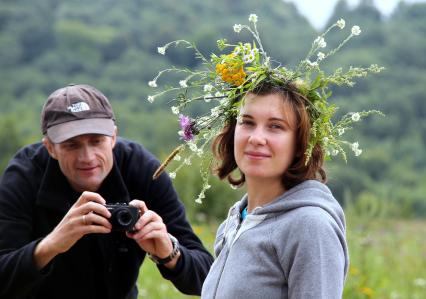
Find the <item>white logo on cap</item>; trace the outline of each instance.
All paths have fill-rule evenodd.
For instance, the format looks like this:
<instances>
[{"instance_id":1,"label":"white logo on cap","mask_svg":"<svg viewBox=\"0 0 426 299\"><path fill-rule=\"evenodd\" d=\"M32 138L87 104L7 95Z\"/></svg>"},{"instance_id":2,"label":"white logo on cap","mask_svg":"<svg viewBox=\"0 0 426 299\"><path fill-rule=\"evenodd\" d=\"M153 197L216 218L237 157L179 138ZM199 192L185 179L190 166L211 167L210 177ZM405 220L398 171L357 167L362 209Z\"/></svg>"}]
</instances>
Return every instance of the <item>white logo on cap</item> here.
<instances>
[{"instance_id":1,"label":"white logo on cap","mask_svg":"<svg viewBox=\"0 0 426 299\"><path fill-rule=\"evenodd\" d=\"M85 111L90 110L90 108L88 104L84 102L77 102L79 103L75 103L70 106L67 107L68 110L73 113Z\"/></svg>"}]
</instances>

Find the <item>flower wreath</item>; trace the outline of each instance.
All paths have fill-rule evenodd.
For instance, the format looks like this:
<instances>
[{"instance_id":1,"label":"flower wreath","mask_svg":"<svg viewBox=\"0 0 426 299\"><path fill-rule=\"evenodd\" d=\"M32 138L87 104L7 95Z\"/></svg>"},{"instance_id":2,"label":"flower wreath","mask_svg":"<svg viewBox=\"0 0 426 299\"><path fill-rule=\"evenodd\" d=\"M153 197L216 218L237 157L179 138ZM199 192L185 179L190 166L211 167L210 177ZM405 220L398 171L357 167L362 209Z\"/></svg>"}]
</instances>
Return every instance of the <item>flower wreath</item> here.
<instances>
[{"instance_id":1,"label":"flower wreath","mask_svg":"<svg viewBox=\"0 0 426 299\"><path fill-rule=\"evenodd\" d=\"M273 62L264 49L257 28L258 17L254 14L249 15L249 25L235 24L232 29L237 33L247 29L255 39L252 43L228 44L224 38L217 41L218 48L222 51L227 48L233 48L231 53L218 55L214 54L208 59L197 49L196 45L185 40L176 40L158 48L158 52L164 56L169 47L183 45L194 50L196 58L201 59L204 69L194 70L171 67L160 71L154 79L147 84L156 89L158 79L166 73L175 72L184 75L178 86L168 87L148 97L148 101L152 102L158 97L172 92L178 94L171 109L173 114L179 115L180 124L182 129L178 132L184 142L170 154L153 175L154 180L160 175L172 160L181 161L176 169L169 173L171 178L175 178L177 172L185 165L189 165L194 156L202 157L200 170L204 186L195 202L201 203L206 190L210 188L208 181L210 174L210 167L214 159L211 151L205 149L212 139L219 134L224 125L230 118L237 117L243 96L265 82L273 82L280 85L292 83L307 100L307 107L312 125L308 146L305 153L306 163L308 163L315 145L320 142L326 158L339 155L346 161L346 154L344 147L348 146L358 157L362 152L357 142L351 143L341 138L352 125L371 113L383 114L376 110L348 113L335 123L331 120L337 110L336 106L329 103L327 99L331 96L330 85L346 85L351 87L355 84L353 78L364 77L369 73L378 73L384 69L373 63L367 68L350 66L347 71L338 68L328 75L320 68L320 64L343 47L351 38L359 35L361 31L360 26L353 26L349 35L335 48L325 53L320 50L326 47L325 35L334 28L344 29L345 21L340 19L314 40L306 57L292 70ZM195 117L190 117L181 113L187 106L203 100L213 106L209 113ZM186 152L185 158L180 157L182 152Z\"/></svg>"}]
</instances>

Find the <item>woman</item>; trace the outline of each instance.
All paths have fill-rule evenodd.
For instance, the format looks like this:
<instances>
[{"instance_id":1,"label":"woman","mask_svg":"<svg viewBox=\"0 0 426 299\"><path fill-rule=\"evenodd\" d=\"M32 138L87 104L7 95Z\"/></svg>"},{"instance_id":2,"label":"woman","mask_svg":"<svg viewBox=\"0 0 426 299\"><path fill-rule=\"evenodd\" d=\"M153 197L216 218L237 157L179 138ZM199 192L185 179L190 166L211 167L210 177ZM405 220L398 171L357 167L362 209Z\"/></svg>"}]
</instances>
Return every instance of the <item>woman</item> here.
<instances>
[{"instance_id":1,"label":"woman","mask_svg":"<svg viewBox=\"0 0 426 299\"><path fill-rule=\"evenodd\" d=\"M304 159L311 127L305 104L307 100L290 86L281 86L268 83L262 85L245 96L238 118L225 127L214 143L215 153L220 162L217 171L218 176L222 179L226 177L233 186L246 185L247 194L230 209L228 218L219 227L215 243L215 253L217 257L203 285L202 298L328 298L341 298L344 281L348 266L348 252L345 237L345 221L343 211L325 184L326 175L323 169L323 151L318 143L315 147L311 158L306 164ZM237 168L242 173L238 179L231 176Z\"/></svg>"},{"instance_id":2,"label":"woman","mask_svg":"<svg viewBox=\"0 0 426 299\"><path fill-rule=\"evenodd\" d=\"M234 24L236 34L245 29L254 36L254 42L229 44L224 39L218 40L219 50L231 48L231 52L205 58L192 43L182 40L175 41L157 49L163 56L169 47L182 44L196 51L196 56L207 66L204 70L168 69L161 71L148 85L155 88L158 77L171 71L187 75L178 85L159 91L147 99L152 102L156 97L181 90L174 100L173 113L180 114L181 129L179 133L184 142L171 153L153 175L154 180L173 159L182 163L169 175L174 178L180 167L191 164L191 157L200 156L200 172L203 180L202 189L196 201L200 204L210 186L208 166L215 162L213 156L203 148L212 140L214 155L218 162L216 170L220 179L227 178L233 187L245 186L247 194L230 209L228 217L218 229L214 250L217 257L203 285L202 298L279 298L328 299L341 298L349 261L345 233L344 212L326 185L326 174L323 168L324 159L340 155L346 160L345 147L349 147L357 157L362 152L357 141L352 143L344 139L345 132L367 115L380 112L373 110L347 113L339 121L333 121L337 107L328 99L331 95L329 85L354 86L354 79L378 72L384 69L374 64L367 68L351 67L345 72L342 67L329 74L319 68L321 64L340 49L351 39L362 33L359 25L352 26L349 35L334 48L327 48L326 35L333 28L340 30L345 29L345 21L340 19L314 40L306 57L292 70L271 58L264 49L257 28L258 17L251 13L248 25ZM180 113L193 104L203 100L212 107L209 113L191 118ZM187 153L185 158L180 157L180 153ZM241 176L234 176L239 171Z\"/></svg>"}]
</instances>

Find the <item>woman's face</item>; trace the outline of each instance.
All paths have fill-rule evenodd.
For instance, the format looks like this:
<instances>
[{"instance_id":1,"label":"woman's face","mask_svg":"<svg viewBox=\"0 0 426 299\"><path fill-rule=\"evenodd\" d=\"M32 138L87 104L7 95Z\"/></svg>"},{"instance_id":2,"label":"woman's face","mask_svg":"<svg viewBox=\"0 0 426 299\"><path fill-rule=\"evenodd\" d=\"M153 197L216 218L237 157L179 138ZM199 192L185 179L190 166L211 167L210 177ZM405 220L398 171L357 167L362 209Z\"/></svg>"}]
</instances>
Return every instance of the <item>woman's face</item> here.
<instances>
[{"instance_id":1,"label":"woman's face","mask_svg":"<svg viewBox=\"0 0 426 299\"><path fill-rule=\"evenodd\" d=\"M271 180L281 180L283 174L291 164L295 156L296 144L296 116L288 103L284 102L281 96L277 94L261 95L248 94L241 109L235 130L234 141L234 153L236 162L239 168L245 175L247 182L252 179Z\"/></svg>"}]
</instances>

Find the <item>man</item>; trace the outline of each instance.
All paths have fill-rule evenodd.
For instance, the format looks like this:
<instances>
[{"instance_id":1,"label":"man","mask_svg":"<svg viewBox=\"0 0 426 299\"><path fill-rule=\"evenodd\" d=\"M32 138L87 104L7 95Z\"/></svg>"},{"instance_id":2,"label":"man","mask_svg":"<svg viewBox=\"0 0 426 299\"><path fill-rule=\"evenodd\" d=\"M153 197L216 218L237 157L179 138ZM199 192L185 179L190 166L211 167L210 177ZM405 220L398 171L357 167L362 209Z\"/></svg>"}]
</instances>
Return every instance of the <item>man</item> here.
<instances>
[{"instance_id":1,"label":"man","mask_svg":"<svg viewBox=\"0 0 426 299\"><path fill-rule=\"evenodd\" d=\"M163 174L156 180L152 181L152 175L159 164L156 158L140 145L118 137L113 111L106 97L98 90L88 85L70 85L52 93L43 107L41 121L43 136L42 143L33 144L22 148L10 162L3 175L0 184L0 298L62 298L114 298L138 298L136 283L140 266L147 254L156 262L163 277L172 281L179 290L188 294L200 294L201 286L213 260L187 222L183 205L179 200L167 174ZM123 231L113 226L112 210L108 209L109 205L118 203L127 208L126 204L137 208L137 214L127 214L135 224Z\"/></svg>"}]
</instances>

